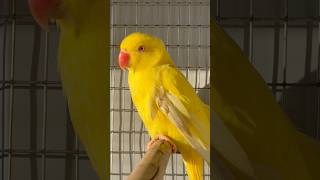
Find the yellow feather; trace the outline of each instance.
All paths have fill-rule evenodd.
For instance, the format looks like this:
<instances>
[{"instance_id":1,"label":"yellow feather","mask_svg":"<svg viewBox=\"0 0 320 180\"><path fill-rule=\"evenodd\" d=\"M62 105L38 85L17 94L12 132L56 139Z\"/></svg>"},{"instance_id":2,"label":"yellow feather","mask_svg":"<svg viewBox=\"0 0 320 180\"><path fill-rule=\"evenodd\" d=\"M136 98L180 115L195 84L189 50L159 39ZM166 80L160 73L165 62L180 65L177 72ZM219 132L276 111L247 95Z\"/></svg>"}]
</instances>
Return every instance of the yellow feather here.
<instances>
[{"instance_id":1,"label":"yellow feather","mask_svg":"<svg viewBox=\"0 0 320 180\"><path fill-rule=\"evenodd\" d=\"M85 0L67 0L62 2L61 7L65 13L63 18L57 20L60 28L59 61L59 68L64 92L68 100L68 104L72 122L75 130L86 150L93 166L97 172L101 180L107 180L107 163L109 163L107 159L109 139L107 138L107 134L109 122L107 122L108 116L108 89L107 87L109 76L107 72L108 65L107 58L108 57L107 48L109 42L107 24L108 23L107 6L106 1L96 0L91 1Z\"/></svg>"}]
</instances>

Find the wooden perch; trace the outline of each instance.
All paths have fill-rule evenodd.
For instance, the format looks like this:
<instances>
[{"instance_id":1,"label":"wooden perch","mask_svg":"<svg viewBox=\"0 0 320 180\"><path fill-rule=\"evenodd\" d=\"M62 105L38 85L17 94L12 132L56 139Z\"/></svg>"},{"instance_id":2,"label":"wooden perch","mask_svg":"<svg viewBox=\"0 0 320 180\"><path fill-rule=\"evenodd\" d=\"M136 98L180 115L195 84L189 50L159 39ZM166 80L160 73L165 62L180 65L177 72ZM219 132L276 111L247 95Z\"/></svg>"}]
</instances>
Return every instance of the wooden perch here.
<instances>
[{"instance_id":1,"label":"wooden perch","mask_svg":"<svg viewBox=\"0 0 320 180\"><path fill-rule=\"evenodd\" d=\"M165 173L166 167L170 156L172 151L172 148L169 143L164 140L159 140L154 143L146 153L142 160L137 164L135 168L130 175L129 174L128 180L162 180Z\"/></svg>"}]
</instances>

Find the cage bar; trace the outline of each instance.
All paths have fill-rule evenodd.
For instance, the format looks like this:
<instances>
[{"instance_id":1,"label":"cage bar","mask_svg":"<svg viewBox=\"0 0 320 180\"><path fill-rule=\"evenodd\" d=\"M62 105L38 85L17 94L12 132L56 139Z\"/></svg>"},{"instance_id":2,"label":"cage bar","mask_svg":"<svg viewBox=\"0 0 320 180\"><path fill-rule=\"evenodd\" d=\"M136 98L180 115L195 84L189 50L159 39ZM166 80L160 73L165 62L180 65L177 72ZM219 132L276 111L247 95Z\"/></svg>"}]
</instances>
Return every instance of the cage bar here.
<instances>
[{"instance_id":1,"label":"cage bar","mask_svg":"<svg viewBox=\"0 0 320 180\"><path fill-rule=\"evenodd\" d=\"M10 84L9 95L9 127L8 144L9 148L8 157L8 172L7 179L10 180L11 180L12 166L12 156L11 152L12 146L13 124L13 118L14 112L13 108L14 94L14 88L12 84ZM10 74L10 80L14 81L14 75L15 55L15 35L16 25L16 21L13 19L11 26L11 36L12 40L11 51L11 55ZM16 0L13 0L11 5L12 7L11 12L13 16L14 16L16 12L15 1Z\"/></svg>"}]
</instances>

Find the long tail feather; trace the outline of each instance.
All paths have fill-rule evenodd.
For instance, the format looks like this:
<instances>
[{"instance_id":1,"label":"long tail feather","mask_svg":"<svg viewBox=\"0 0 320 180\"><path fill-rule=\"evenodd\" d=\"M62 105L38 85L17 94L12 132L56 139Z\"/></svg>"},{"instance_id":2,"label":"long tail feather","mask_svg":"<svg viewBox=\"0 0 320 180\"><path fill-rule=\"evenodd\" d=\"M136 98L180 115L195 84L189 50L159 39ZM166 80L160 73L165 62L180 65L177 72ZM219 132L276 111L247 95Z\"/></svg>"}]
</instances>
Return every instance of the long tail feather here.
<instances>
[{"instance_id":1,"label":"long tail feather","mask_svg":"<svg viewBox=\"0 0 320 180\"><path fill-rule=\"evenodd\" d=\"M189 180L202 180L203 178L203 164L204 162L202 157L195 152L187 152L189 153L184 153L182 154L185 166L186 166L187 173L189 178Z\"/></svg>"}]
</instances>

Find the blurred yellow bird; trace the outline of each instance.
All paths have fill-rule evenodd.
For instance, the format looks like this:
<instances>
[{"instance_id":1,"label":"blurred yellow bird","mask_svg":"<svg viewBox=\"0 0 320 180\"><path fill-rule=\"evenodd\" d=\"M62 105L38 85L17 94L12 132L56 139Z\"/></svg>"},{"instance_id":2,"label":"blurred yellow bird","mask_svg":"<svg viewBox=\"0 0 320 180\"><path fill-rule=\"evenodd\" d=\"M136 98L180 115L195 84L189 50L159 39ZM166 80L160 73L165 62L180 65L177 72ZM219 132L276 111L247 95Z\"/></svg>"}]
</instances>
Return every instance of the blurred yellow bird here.
<instances>
[{"instance_id":1,"label":"blurred yellow bird","mask_svg":"<svg viewBox=\"0 0 320 180\"><path fill-rule=\"evenodd\" d=\"M214 111L219 117L214 119L213 130L214 136L213 140L214 144L214 148L217 152L217 156L221 156L232 171L234 179L246 180L250 179L265 180L320 180L320 146L318 142L304 135L297 130L283 111L278 104L264 80L253 67L247 58L233 40L213 20L211 23L212 27L211 32L212 53L213 79L212 90L213 102L212 106Z\"/></svg>"},{"instance_id":2,"label":"blurred yellow bird","mask_svg":"<svg viewBox=\"0 0 320 180\"><path fill-rule=\"evenodd\" d=\"M76 133L87 151L90 160L101 180L105 180L109 179L107 166L109 157L108 153L109 141L107 134L109 126L108 117L108 87L109 73L107 72L108 66L108 50L107 48L109 40L107 24L109 19L106 0L28 0L32 14L40 26L47 29L49 19L55 19L60 28L59 51L59 69L61 77L64 94L66 95L72 123Z\"/></svg>"},{"instance_id":3,"label":"blurred yellow bird","mask_svg":"<svg viewBox=\"0 0 320 180\"><path fill-rule=\"evenodd\" d=\"M208 106L201 101L192 87L180 71L175 66L163 43L160 39L150 35L138 32L135 32L125 37L120 46L121 50L119 56L119 64L122 69L129 69L128 81L132 98L142 120L149 133L153 139L151 142L158 139L165 139L175 148L180 152L184 161L190 180L201 180L203 175L203 159L210 164L210 115Z\"/></svg>"}]
</instances>

